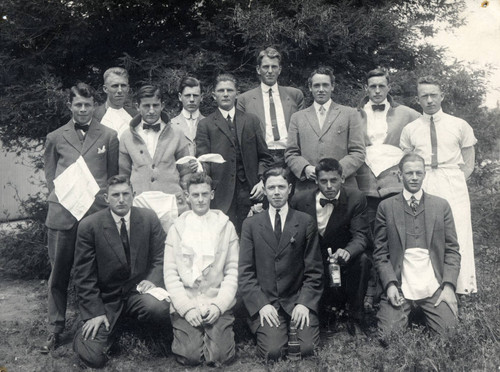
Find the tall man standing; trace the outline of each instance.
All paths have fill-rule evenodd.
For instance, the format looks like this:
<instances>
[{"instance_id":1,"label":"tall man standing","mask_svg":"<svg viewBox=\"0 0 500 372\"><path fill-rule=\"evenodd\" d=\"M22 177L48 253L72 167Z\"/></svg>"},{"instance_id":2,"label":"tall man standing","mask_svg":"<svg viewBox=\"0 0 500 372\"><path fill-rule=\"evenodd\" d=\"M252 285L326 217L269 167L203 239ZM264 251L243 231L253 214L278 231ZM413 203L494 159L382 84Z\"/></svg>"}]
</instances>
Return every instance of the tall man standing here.
<instances>
[{"instance_id":1,"label":"tall man standing","mask_svg":"<svg viewBox=\"0 0 500 372\"><path fill-rule=\"evenodd\" d=\"M217 103L218 109L199 123L196 138L197 156L209 153L219 153L225 160L224 164L206 164L207 172L214 180L215 188L215 193L211 208L222 210L231 219L239 235L243 221L247 216L252 204L261 201L264 195L264 188L261 176L272 160L262 133L259 120L255 115L244 113L234 107L237 93L237 83L235 78L228 74L221 74L216 79L214 86L213 96Z\"/></svg>"},{"instance_id":2,"label":"tall man standing","mask_svg":"<svg viewBox=\"0 0 500 372\"><path fill-rule=\"evenodd\" d=\"M113 67L106 70L103 75L104 79L103 89L106 94L107 98L105 103L97 107L94 112L94 117L102 124L110 128L116 130L119 139L122 133L128 128L131 120L138 112L133 107L126 105L129 97L129 76L126 69L119 67Z\"/></svg>"},{"instance_id":3,"label":"tall man standing","mask_svg":"<svg viewBox=\"0 0 500 372\"><path fill-rule=\"evenodd\" d=\"M422 191L421 186L426 175L424 159L415 153L409 153L404 155L399 164L404 186L403 192L381 202L378 209L375 227L375 245L374 260L384 292L377 315L381 342L386 345L387 337L392 333L401 331L408 323L410 310L418 307L422 309L428 326L433 333L442 334L456 325L458 308L455 292L460 265L460 256L451 207L446 200Z\"/></svg>"},{"instance_id":4,"label":"tall man standing","mask_svg":"<svg viewBox=\"0 0 500 372\"><path fill-rule=\"evenodd\" d=\"M474 169L475 156L474 145L477 141L474 135L473 130L467 122L459 118L444 113L440 107L444 96L439 83L433 76L419 78L417 87L418 101L424 112L423 116L406 126L401 135L400 146L405 151L413 151L422 156L425 160L427 175L422 186L426 192L445 198L449 203L452 209L460 248L461 262L461 267L456 289L458 294L469 294L477 291L473 245L470 203L466 181L472 173Z\"/></svg>"},{"instance_id":5,"label":"tall man standing","mask_svg":"<svg viewBox=\"0 0 500 372\"><path fill-rule=\"evenodd\" d=\"M318 306L323 290L323 267L319 248L316 224L313 218L307 214L288 207L288 197L292 187L288 180L288 169L280 168L271 168L264 173L265 192L269 203L269 210L251 217L244 222L240 244L239 273L239 289L250 316L250 325L252 332L256 335L258 356L268 359L275 360L285 356L289 327L293 324L297 329L297 336L302 356L312 355L319 342Z\"/></svg>"},{"instance_id":6,"label":"tall man standing","mask_svg":"<svg viewBox=\"0 0 500 372\"><path fill-rule=\"evenodd\" d=\"M116 132L102 125L93 116L95 91L86 84L80 83L71 88L67 105L72 114L72 119L65 125L47 135L44 156L44 168L49 194L48 200L49 204L46 222L48 229L48 252L52 270L48 283L49 338L41 347L41 352L46 353L57 347L60 341L60 334L64 331L67 300L67 292L74 255L75 244L78 222L74 216L64 207L60 203L55 193L54 180L70 166L76 162L79 157L83 158L92 175L100 188L93 204L87 212L88 215L106 207L104 196L107 178L118 173L118 142Z\"/></svg>"},{"instance_id":7,"label":"tall man standing","mask_svg":"<svg viewBox=\"0 0 500 372\"><path fill-rule=\"evenodd\" d=\"M276 162L284 162L284 153L286 148L287 136L291 115L296 112L303 109L304 105L304 97L302 91L296 88L278 85L277 81L282 69L282 58L280 53L271 46L260 52L257 58L257 63L256 70L261 82L260 86L244 93L239 96L237 102L237 108L241 111L257 115L260 120L262 129L270 152Z\"/></svg>"},{"instance_id":8,"label":"tall man standing","mask_svg":"<svg viewBox=\"0 0 500 372\"><path fill-rule=\"evenodd\" d=\"M365 147L360 115L355 109L340 105L331 100L331 95L334 89L335 78L331 69L327 67L320 67L312 72L309 78L309 87L314 99L313 105L292 115L288 134L287 147L285 154L286 163L298 179L295 191L295 196L302 192L316 189L315 179L316 181L315 167L322 158L330 157L339 160L344 172L346 187L357 187L355 176L357 170L363 164L365 157Z\"/></svg>"}]
</instances>

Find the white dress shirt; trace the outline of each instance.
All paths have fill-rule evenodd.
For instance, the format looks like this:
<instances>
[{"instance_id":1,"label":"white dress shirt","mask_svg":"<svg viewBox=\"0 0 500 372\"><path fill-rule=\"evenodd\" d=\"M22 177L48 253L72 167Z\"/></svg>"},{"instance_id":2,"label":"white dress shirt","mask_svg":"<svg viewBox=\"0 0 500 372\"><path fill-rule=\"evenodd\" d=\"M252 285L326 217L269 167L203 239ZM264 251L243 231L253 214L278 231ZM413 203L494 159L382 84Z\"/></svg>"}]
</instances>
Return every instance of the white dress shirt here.
<instances>
[{"instance_id":1,"label":"white dress shirt","mask_svg":"<svg viewBox=\"0 0 500 372\"><path fill-rule=\"evenodd\" d=\"M318 121L320 128L321 130L322 128L322 127L326 121L327 115L332 102L332 101L330 98L327 102L322 105L315 102L313 103L318 120ZM321 105L325 109L324 114L324 121L322 124L321 120L321 116L320 111Z\"/></svg>"},{"instance_id":2,"label":"white dress shirt","mask_svg":"<svg viewBox=\"0 0 500 372\"><path fill-rule=\"evenodd\" d=\"M196 124L198 119L200 115L200 111L198 110L192 113L184 109L182 109L181 113L185 120L188 126L189 130L189 137L193 139L195 138L197 129L197 125Z\"/></svg>"},{"instance_id":3,"label":"white dress shirt","mask_svg":"<svg viewBox=\"0 0 500 372\"><path fill-rule=\"evenodd\" d=\"M280 214L282 229L281 227L281 231L285 231L284 230L286 219L288 212L288 203L286 203L280 210L279 214ZM268 211L270 218L273 231L275 227L275 223L276 209L271 205L269 205L269 207Z\"/></svg>"},{"instance_id":4,"label":"white dress shirt","mask_svg":"<svg viewBox=\"0 0 500 372\"><path fill-rule=\"evenodd\" d=\"M233 108L231 110L227 111L219 107L220 108L218 108L221 113L223 117L223 118L227 120L227 116L230 115L231 119L231 120L234 124L235 109L234 105Z\"/></svg>"},{"instance_id":5,"label":"white dress shirt","mask_svg":"<svg viewBox=\"0 0 500 372\"><path fill-rule=\"evenodd\" d=\"M411 197L414 196L417 202L417 204L419 204L423 194L423 190L421 188L417 193L413 194L404 188L403 191L403 196L406 201L410 207L411 199Z\"/></svg>"},{"instance_id":6,"label":"white dress shirt","mask_svg":"<svg viewBox=\"0 0 500 372\"><path fill-rule=\"evenodd\" d=\"M390 105L387 99L379 104L385 104L385 111L373 111L372 107L375 103L369 100L363 108L367 116L367 134L370 141L372 145L383 144L387 136L388 127L386 118Z\"/></svg>"},{"instance_id":7,"label":"white dress shirt","mask_svg":"<svg viewBox=\"0 0 500 372\"><path fill-rule=\"evenodd\" d=\"M319 235L323 236L327 225L331 215L334 209L333 205L329 203L322 207L320 203L320 199L329 199L320 192L318 192L316 196L316 216ZM340 189L334 199L338 200L340 193Z\"/></svg>"},{"instance_id":8,"label":"white dress shirt","mask_svg":"<svg viewBox=\"0 0 500 372\"><path fill-rule=\"evenodd\" d=\"M282 149L286 149L287 137L287 130L284 112L279 92L278 84L276 83L271 87L261 82L261 88L262 92L265 116L265 137L268 148L273 150ZM272 89L272 94L276 112L277 125L279 130L280 140L276 141L274 139L270 111L269 89Z\"/></svg>"},{"instance_id":9,"label":"white dress shirt","mask_svg":"<svg viewBox=\"0 0 500 372\"><path fill-rule=\"evenodd\" d=\"M159 137L166 125L162 120L154 124L160 123L160 130L157 132L151 129L144 130L143 126L145 122L143 120L137 128L137 132L141 137L144 141L151 158L154 158L155 153L158 142Z\"/></svg>"}]
</instances>

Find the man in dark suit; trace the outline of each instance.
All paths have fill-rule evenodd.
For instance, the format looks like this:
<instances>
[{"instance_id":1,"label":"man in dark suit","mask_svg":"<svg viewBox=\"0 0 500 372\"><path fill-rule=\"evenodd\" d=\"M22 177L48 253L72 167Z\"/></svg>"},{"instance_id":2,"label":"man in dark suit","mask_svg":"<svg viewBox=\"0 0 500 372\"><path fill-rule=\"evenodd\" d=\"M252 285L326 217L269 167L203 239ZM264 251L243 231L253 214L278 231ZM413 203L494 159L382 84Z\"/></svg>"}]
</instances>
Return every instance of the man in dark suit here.
<instances>
[{"instance_id":1,"label":"man in dark suit","mask_svg":"<svg viewBox=\"0 0 500 372\"><path fill-rule=\"evenodd\" d=\"M128 71L120 67L113 67L105 70L103 77L104 81L103 90L107 97L106 102L95 109L94 113L94 117L102 124L116 131L119 139L121 135L129 126L130 121L137 115L137 111L130 105L129 94L130 88Z\"/></svg>"},{"instance_id":2,"label":"man in dark suit","mask_svg":"<svg viewBox=\"0 0 500 372\"><path fill-rule=\"evenodd\" d=\"M261 357L274 360L284 356L288 338L288 330L291 325L297 328L297 336L302 356L312 355L319 342L318 306L323 290L323 267L319 248L316 224L313 218L305 213L289 208L287 200L291 189L288 179L288 170L283 168L271 168L264 173L265 192L269 203L269 210L251 217L244 221L240 243L239 276L239 289L250 316L249 322L252 332L256 335L258 353Z\"/></svg>"},{"instance_id":3,"label":"man in dark suit","mask_svg":"<svg viewBox=\"0 0 500 372\"><path fill-rule=\"evenodd\" d=\"M261 83L259 87L250 90L240 95L237 101L237 108L241 111L257 115L261 123L261 128L270 152L276 162L284 162L284 153L286 148L288 128L292 114L304 108L304 97L302 91L296 88L278 85L277 80L281 72L282 68L281 62L282 58L280 53L271 46L260 52L257 58L257 64L256 69Z\"/></svg>"},{"instance_id":4,"label":"man in dark suit","mask_svg":"<svg viewBox=\"0 0 500 372\"><path fill-rule=\"evenodd\" d=\"M241 231L242 222L247 216L252 204L261 201L264 195L264 187L261 178L262 174L272 161L262 133L259 120L255 115L243 113L235 108L235 101L237 93L237 83L235 78L228 74L221 74L216 79L213 94L219 109L199 122L196 138L197 156L209 153L218 153L225 159L225 163L206 165L207 172L215 182L215 196L212 202L212 208L221 210L228 216L235 226L237 233Z\"/></svg>"},{"instance_id":5,"label":"man in dark suit","mask_svg":"<svg viewBox=\"0 0 500 372\"><path fill-rule=\"evenodd\" d=\"M60 335L64 331L67 296L67 292L74 255L74 248L78 223L75 217L64 207L60 203L55 193L54 180L70 166L76 162L79 157L83 158L92 175L101 189L95 197L95 201L86 214L88 215L101 209L105 208L104 193L107 178L118 173L118 142L116 132L100 124L93 117L95 91L86 84L80 83L70 89L68 107L72 113L72 119L65 125L47 135L44 156L44 165L45 175L49 192L46 225L48 229L48 253L52 269L48 284L49 338L41 347L40 352L47 353L58 346Z\"/></svg>"},{"instance_id":6,"label":"man in dark suit","mask_svg":"<svg viewBox=\"0 0 500 372\"><path fill-rule=\"evenodd\" d=\"M338 308L344 305L347 299L349 306L349 315L348 330L350 334L354 335L356 331L356 325L363 321L363 302L368 282L371 264L365 252L368 243L369 227L366 213L367 207L366 197L357 189L347 189L342 186L344 179L341 165L337 160L330 158L320 159L315 169L317 190L296 198L292 206L298 210L308 213L317 221L320 245L325 267L325 273L328 273L329 255L326 249L331 248L333 258L341 265L341 287L337 290L329 287L330 277L326 275L325 290L322 301L322 312L326 311L323 319L328 320L333 315L331 311L332 307Z\"/></svg>"},{"instance_id":7,"label":"man in dark suit","mask_svg":"<svg viewBox=\"0 0 500 372\"><path fill-rule=\"evenodd\" d=\"M298 179L294 195L298 196L301 192L316 189L315 180L316 180L315 167L321 158L330 157L338 160L342 166L346 187L357 187L355 176L358 169L363 163L365 158L365 146L364 135L361 124L361 116L356 109L340 105L331 100L331 95L334 89L335 78L331 69L327 67L320 67L312 72L309 78L309 87L314 99L313 105L292 115L289 129L285 159L288 166Z\"/></svg>"},{"instance_id":8,"label":"man in dark suit","mask_svg":"<svg viewBox=\"0 0 500 372\"><path fill-rule=\"evenodd\" d=\"M142 322L153 322L158 326L169 322L169 302L159 300L146 292L156 287L164 287L163 278L163 265L164 245L166 236L159 220L154 212L147 209L132 207L133 195L132 187L127 177L120 175L109 178L106 197L109 207L82 220L79 227L75 253L75 270L74 277L82 323L75 336L73 346L75 351L88 366L95 368L103 367L107 360L107 352L111 345L116 324L122 314L136 318Z\"/></svg>"},{"instance_id":9,"label":"man in dark suit","mask_svg":"<svg viewBox=\"0 0 500 372\"><path fill-rule=\"evenodd\" d=\"M426 173L424 159L415 153L408 153L400 160L399 167L402 174L404 188L403 192L381 202L378 209L375 226L375 242L374 261L384 291L377 316L381 342L386 345L388 336L393 332L398 332L407 325L410 310L420 306L425 316L427 325L433 333L442 334L456 325L458 308L455 292L460 266L460 255L452 212L447 201L439 197L428 194L422 191L421 187Z\"/></svg>"}]
</instances>

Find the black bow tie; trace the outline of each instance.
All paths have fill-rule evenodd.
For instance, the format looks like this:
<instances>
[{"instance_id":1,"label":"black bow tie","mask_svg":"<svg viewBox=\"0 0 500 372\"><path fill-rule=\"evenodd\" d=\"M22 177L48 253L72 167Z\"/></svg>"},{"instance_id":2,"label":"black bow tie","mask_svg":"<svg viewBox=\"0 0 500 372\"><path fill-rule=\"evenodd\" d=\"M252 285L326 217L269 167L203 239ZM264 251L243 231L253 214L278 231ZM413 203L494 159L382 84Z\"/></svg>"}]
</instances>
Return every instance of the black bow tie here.
<instances>
[{"instance_id":1,"label":"black bow tie","mask_svg":"<svg viewBox=\"0 0 500 372\"><path fill-rule=\"evenodd\" d=\"M372 106L372 110L375 111L384 111L385 109L385 104L375 104L373 105Z\"/></svg>"},{"instance_id":2,"label":"black bow tie","mask_svg":"<svg viewBox=\"0 0 500 372\"><path fill-rule=\"evenodd\" d=\"M74 124L75 130L82 130L83 132L87 132L89 128L90 125L88 124L84 125L77 123Z\"/></svg>"},{"instance_id":3,"label":"black bow tie","mask_svg":"<svg viewBox=\"0 0 500 372\"><path fill-rule=\"evenodd\" d=\"M334 208L338 206L338 199L330 199L320 198L319 202L320 202L321 207L324 208L328 203L332 204Z\"/></svg>"},{"instance_id":4,"label":"black bow tie","mask_svg":"<svg viewBox=\"0 0 500 372\"><path fill-rule=\"evenodd\" d=\"M143 129L146 130L150 129L156 132L159 132L160 130L161 125L160 123L152 124L143 123Z\"/></svg>"}]
</instances>

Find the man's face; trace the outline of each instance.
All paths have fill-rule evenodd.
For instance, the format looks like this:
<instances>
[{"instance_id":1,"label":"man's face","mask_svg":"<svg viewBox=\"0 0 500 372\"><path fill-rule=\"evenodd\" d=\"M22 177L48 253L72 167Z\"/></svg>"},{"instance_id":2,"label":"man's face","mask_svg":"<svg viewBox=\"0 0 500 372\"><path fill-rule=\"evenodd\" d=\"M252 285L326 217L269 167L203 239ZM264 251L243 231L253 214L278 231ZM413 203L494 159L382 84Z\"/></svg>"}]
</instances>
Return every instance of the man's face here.
<instances>
[{"instance_id":1,"label":"man's face","mask_svg":"<svg viewBox=\"0 0 500 372\"><path fill-rule=\"evenodd\" d=\"M129 91L129 86L128 79L122 76L111 73L106 79L104 83L103 90L107 96L107 102L112 108L119 109L123 107Z\"/></svg>"},{"instance_id":2,"label":"man's face","mask_svg":"<svg viewBox=\"0 0 500 372\"><path fill-rule=\"evenodd\" d=\"M289 194L291 190L291 185L281 176L272 176L267 179L265 186L265 191L267 198L269 202L274 208L278 209L283 207L287 202Z\"/></svg>"},{"instance_id":3,"label":"man's face","mask_svg":"<svg viewBox=\"0 0 500 372\"><path fill-rule=\"evenodd\" d=\"M237 92L235 85L232 81L222 81L217 84L213 93L213 96L217 103L218 107L222 109L227 111L231 110L234 106Z\"/></svg>"},{"instance_id":4,"label":"man's face","mask_svg":"<svg viewBox=\"0 0 500 372\"><path fill-rule=\"evenodd\" d=\"M338 171L320 171L317 176L316 183L319 189L324 196L329 199L334 199L340 190L341 186L344 182L343 176L339 175Z\"/></svg>"},{"instance_id":5,"label":"man's face","mask_svg":"<svg viewBox=\"0 0 500 372\"><path fill-rule=\"evenodd\" d=\"M92 118L95 106L94 105L94 101L93 97L87 98L77 95L72 99L72 101L67 103L67 106L72 113L72 117L75 123L82 124L86 124L90 122Z\"/></svg>"},{"instance_id":6,"label":"man's face","mask_svg":"<svg viewBox=\"0 0 500 372\"><path fill-rule=\"evenodd\" d=\"M187 201L190 205L193 212L199 216L205 215L209 211L210 207L210 203L214 196L214 192L207 183L200 184L191 184L187 193Z\"/></svg>"},{"instance_id":7,"label":"man's face","mask_svg":"<svg viewBox=\"0 0 500 372\"><path fill-rule=\"evenodd\" d=\"M192 113L196 112L199 108L201 100L201 90L199 85L195 87L185 87L182 93L179 93L179 100L182 104L183 108L189 112Z\"/></svg>"},{"instance_id":8,"label":"man's face","mask_svg":"<svg viewBox=\"0 0 500 372\"><path fill-rule=\"evenodd\" d=\"M425 167L422 161L417 160L415 161L409 161L404 164L402 170L402 175L404 188L408 191L413 194L417 192L421 189L422 184L425 177Z\"/></svg>"},{"instance_id":9,"label":"man's face","mask_svg":"<svg viewBox=\"0 0 500 372\"><path fill-rule=\"evenodd\" d=\"M263 83L269 86L273 86L276 82L281 72L281 67L278 58L271 58L264 56L259 66L257 66L257 73L262 83Z\"/></svg>"},{"instance_id":10,"label":"man's face","mask_svg":"<svg viewBox=\"0 0 500 372\"><path fill-rule=\"evenodd\" d=\"M140 103L136 106L142 118L146 123L150 124L154 124L160 119L161 113L164 107L164 105L158 97L146 97L141 99Z\"/></svg>"},{"instance_id":11,"label":"man's face","mask_svg":"<svg viewBox=\"0 0 500 372\"><path fill-rule=\"evenodd\" d=\"M379 104L383 102L386 98L391 88L390 87L385 76L375 76L369 78L365 87L367 93L370 100L375 104Z\"/></svg>"},{"instance_id":12,"label":"man's face","mask_svg":"<svg viewBox=\"0 0 500 372\"><path fill-rule=\"evenodd\" d=\"M327 102L331 97L334 87L331 81L330 76L321 74L315 74L312 78L311 84L309 88L313 96L315 102L321 105Z\"/></svg>"},{"instance_id":13,"label":"man's face","mask_svg":"<svg viewBox=\"0 0 500 372\"><path fill-rule=\"evenodd\" d=\"M121 216L125 216L129 211L132 205L133 199L133 194L131 186L125 183L110 185L105 195L105 199L108 204L110 208L116 215Z\"/></svg>"},{"instance_id":14,"label":"man's face","mask_svg":"<svg viewBox=\"0 0 500 372\"><path fill-rule=\"evenodd\" d=\"M440 87L436 85L432 84L419 84L417 87L417 92L418 94L417 99L424 112L429 115L433 115L440 110L442 101L444 97L444 95L441 91Z\"/></svg>"}]
</instances>

